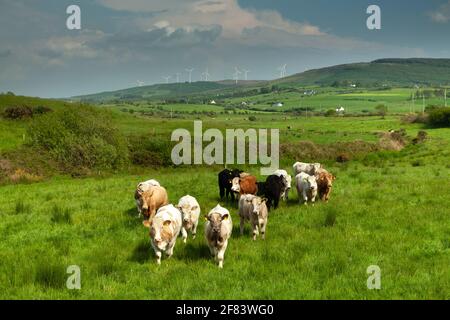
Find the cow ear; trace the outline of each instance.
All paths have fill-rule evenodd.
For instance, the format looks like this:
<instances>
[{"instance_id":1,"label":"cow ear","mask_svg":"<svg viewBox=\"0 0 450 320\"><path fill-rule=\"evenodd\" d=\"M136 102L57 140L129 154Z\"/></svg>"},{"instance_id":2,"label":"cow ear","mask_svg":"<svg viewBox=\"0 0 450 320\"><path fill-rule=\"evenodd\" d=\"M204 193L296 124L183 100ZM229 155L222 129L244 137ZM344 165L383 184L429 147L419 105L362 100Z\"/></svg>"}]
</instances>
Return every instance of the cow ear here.
<instances>
[{"instance_id":1,"label":"cow ear","mask_svg":"<svg viewBox=\"0 0 450 320\"><path fill-rule=\"evenodd\" d=\"M163 226L169 226L171 223L171 221L169 220L165 220L163 224Z\"/></svg>"},{"instance_id":2,"label":"cow ear","mask_svg":"<svg viewBox=\"0 0 450 320\"><path fill-rule=\"evenodd\" d=\"M228 214L224 214L222 217L222 221L225 221L229 219L229 215Z\"/></svg>"},{"instance_id":3,"label":"cow ear","mask_svg":"<svg viewBox=\"0 0 450 320\"><path fill-rule=\"evenodd\" d=\"M145 220L142 222L143 224L146 228L150 228L152 223L148 220Z\"/></svg>"}]
</instances>

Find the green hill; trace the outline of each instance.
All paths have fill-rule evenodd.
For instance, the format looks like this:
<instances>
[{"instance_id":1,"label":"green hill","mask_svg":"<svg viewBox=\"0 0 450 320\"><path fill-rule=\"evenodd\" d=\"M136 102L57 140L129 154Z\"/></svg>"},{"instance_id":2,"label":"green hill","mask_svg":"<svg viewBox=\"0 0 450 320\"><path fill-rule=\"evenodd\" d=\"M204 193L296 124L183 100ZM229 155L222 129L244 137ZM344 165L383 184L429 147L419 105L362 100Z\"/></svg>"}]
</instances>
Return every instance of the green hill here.
<instances>
[{"instance_id":1,"label":"green hill","mask_svg":"<svg viewBox=\"0 0 450 320\"><path fill-rule=\"evenodd\" d=\"M426 86L446 85L450 84L450 59L382 59L367 63L357 63L340 65L319 69L311 70L276 81L278 83L286 83L302 85L333 86L345 86L353 84L357 84L364 87L371 86L411 86L415 85Z\"/></svg>"},{"instance_id":2,"label":"green hill","mask_svg":"<svg viewBox=\"0 0 450 320\"><path fill-rule=\"evenodd\" d=\"M71 98L75 100L85 100L97 102L102 101L124 101L155 100L212 98L218 96L223 98L230 97L243 96L256 93L259 89L276 85L295 87L318 86L327 87L331 86L340 87L347 87L354 85L361 87L411 87L415 85L424 86L438 86L450 84L450 59L426 59L415 58L411 59L381 59L366 63L357 63L340 65L307 71L284 78L271 81L241 81L237 84L232 80L213 82L177 83L169 84L159 84L82 96Z\"/></svg>"},{"instance_id":3,"label":"green hill","mask_svg":"<svg viewBox=\"0 0 450 320\"><path fill-rule=\"evenodd\" d=\"M112 101L116 100L125 101L148 100L178 99L182 99L193 96L210 96L221 93L234 91L238 88L240 89L252 86L256 86L261 84L261 81L240 81L237 86L234 81L227 80L229 81L207 82L203 81L190 83L181 83L159 84L132 88L108 92L104 92L96 94L72 97L73 100L100 101Z\"/></svg>"}]
</instances>

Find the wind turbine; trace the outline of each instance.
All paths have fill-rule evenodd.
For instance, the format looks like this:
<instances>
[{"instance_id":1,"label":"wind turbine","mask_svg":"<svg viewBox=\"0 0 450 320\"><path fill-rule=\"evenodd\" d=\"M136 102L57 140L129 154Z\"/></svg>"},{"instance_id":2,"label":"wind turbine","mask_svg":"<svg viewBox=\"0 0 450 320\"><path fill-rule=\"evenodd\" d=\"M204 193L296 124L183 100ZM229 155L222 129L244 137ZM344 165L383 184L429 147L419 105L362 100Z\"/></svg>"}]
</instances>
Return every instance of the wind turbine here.
<instances>
[{"instance_id":1,"label":"wind turbine","mask_svg":"<svg viewBox=\"0 0 450 320\"><path fill-rule=\"evenodd\" d=\"M242 73L237 67L233 68L235 69L235 71L233 75L233 77L237 85L239 79L239 75Z\"/></svg>"},{"instance_id":2,"label":"wind turbine","mask_svg":"<svg viewBox=\"0 0 450 320\"><path fill-rule=\"evenodd\" d=\"M170 79L171 79L171 76L164 76L166 77L161 77L166 80L166 84L168 84Z\"/></svg>"},{"instance_id":3,"label":"wind turbine","mask_svg":"<svg viewBox=\"0 0 450 320\"><path fill-rule=\"evenodd\" d=\"M181 73L177 72L179 73L176 73L176 82L179 83L180 81L180 79Z\"/></svg>"},{"instance_id":4,"label":"wind turbine","mask_svg":"<svg viewBox=\"0 0 450 320\"><path fill-rule=\"evenodd\" d=\"M201 78L203 81L203 77L205 81L209 81L210 73L209 75L208 68L206 68L205 72L204 72L200 75L202 76Z\"/></svg>"},{"instance_id":5,"label":"wind turbine","mask_svg":"<svg viewBox=\"0 0 450 320\"><path fill-rule=\"evenodd\" d=\"M146 83L143 81L137 80L137 83L139 87L141 87Z\"/></svg>"},{"instance_id":6,"label":"wind turbine","mask_svg":"<svg viewBox=\"0 0 450 320\"><path fill-rule=\"evenodd\" d=\"M194 68L186 68L188 69L184 69L189 73L189 83L193 82L192 81L192 73L194 70Z\"/></svg>"},{"instance_id":7,"label":"wind turbine","mask_svg":"<svg viewBox=\"0 0 450 320\"><path fill-rule=\"evenodd\" d=\"M247 82L248 78L248 73L251 71L249 70L244 69L243 71L244 73L244 78Z\"/></svg>"}]
</instances>

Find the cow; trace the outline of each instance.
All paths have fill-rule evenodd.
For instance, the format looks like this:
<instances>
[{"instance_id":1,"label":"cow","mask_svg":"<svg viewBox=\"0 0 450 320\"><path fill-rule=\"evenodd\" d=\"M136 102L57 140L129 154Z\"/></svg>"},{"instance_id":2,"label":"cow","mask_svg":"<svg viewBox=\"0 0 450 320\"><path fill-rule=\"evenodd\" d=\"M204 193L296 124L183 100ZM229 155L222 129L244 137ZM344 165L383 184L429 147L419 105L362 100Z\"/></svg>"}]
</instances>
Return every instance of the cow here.
<instances>
[{"instance_id":1,"label":"cow","mask_svg":"<svg viewBox=\"0 0 450 320\"><path fill-rule=\"evenodd\" d=\"M136 188L134 197L135 199L139 217L142 213L142 209L143 201L142 196L144 192L148 191L149 188L153 186L160 186L159 182L153 179L147 181L139 183Z\"/></svg>"},{"instance_id":2,"label":"cow","mask_svg":"<svg viewBox=\"0 0 450 320\"><path fill-rule=\"evenodd\" d=\"M257 236L260 232L262 239L265 239L265 234L268 218L268 209L266 205L266 199L252 195L242 195L239 201L240 230L240 234L243 235L245 221L250 221L252 229L253 239L255 241Z\"/></svg>"},{"instance_id":3,"label":"cow","mask_svg":"<svg viewBox=\"0 0 450 320\"><path fill-rule=\"evenodd\" d=\"M277 209L283 192L284 189L285 191L286 182L284 178L276 175L270 175L272 176L268 176L265 182L264 187L265 190L264 195L267 199L266 203L269 210L273 207L275 209Z\"/></svg>"},{"instance_id":4,"label":"cow","mask_svg":"<svg viewBox=\"0 0 450 320\"><path fill-rule=\"evenodd\" d=\"M239 195L246 194L251 194L256 195L258 191L257 179L253 176L249 175L243 178L239 178L237 177L232 179L232 186L231 190L237 194Z\"/></svg>"},{"instance_id":5,"label":"cow","mask_svg":"<svg viewBox=\"0 0 450 320\"><path fill-rule=\"evenodd\" d=\"M318 189L319 198L323 201L324 201L328 202L330 197L331 192L333 185L333 181L335 181L336 177L324 169L321 169L316 172L316 176Z\"/></svg>"},{"instance_id":6,"label":"cow","mask_svg":"<svg viewBox=\"0 0 450 320\"><path fill-rule=\"evenodd\" d=\"M233 170L225 169L219 173L218 176L218 180L220 199L222 200L225 195L228 200L229 196L233 202L234 200L234 194L231 190L232 186L232 182L233 178L238 177L239 177L242 172L242 171L235 169Z\"/></svg>"},{"instance_id":7,"label":"cow","mask_svg":"<svg viewBox=\"0 0 450 320\"><path fill-rule=\"evenodd\" d=\"M231 236L232 232L232 221L231 216L228 210L222 207L218 204L215 208L211 210L205 218L206 219L205 230L205 235L209 249L218 264L219 268L223 268L224 255L228 245L228 241Z\"/></svg>"},{"instance_id":8,"label":"cow","mask_svg":"<svg viewBox=\"0 0 450 320\"><path fill-rule=\"evenodd\" d=\"M318 190L316 178L314 175L309 175L303 172L296 176L296 180L297 190L298 195L300 204L303 202L306 206L309 199L314 205Z\"/></svg>"},{"instance_id":9,"label":"cow","mask_svg":"<svg viewBox=\"0 0 450 320\"><path fill-rule=\"evenodd\" d=\"M316 171L318 171L323 166L319 163L308 163L296 162L293 166L294 177L303 172L308 174L309 175L315 175Z\"/></svg>"},{"instance_id":10,"label":"cow","mask_svg":"<svg viewBox=\"0 0 450 320\"><path fill-rule=\"evenodd\" d=\"M158 186L153 186L143 193L142 198L143 205L142 206L142 213L146 219L151 220L159 208L168 204L168 196L165 188Z\"/></svg>"},{"instance_id":11,"label":"cow","mask_svg":"<svg viewBox=\"0 0 450 320\"><path fill-rule=\"evenodd\" d=\"M292 182L292 178L291 175L288 174L286 170L276 170L274 173L274 175L276 175L285 179L285 184L281 197L286 201L288 200L289 190L290 192Z\"/></svg>"},{"instance_id":12,"label":"cow","mask_svg":"<svg viewBox=\"0 0 450 320\"><path fill-rule=\"evenodd\" d=\"M182 219L183 223L181 231L183 242L186 244L189 230L192 234L194 240L195 239L198 222L201 210L200 211L200 206L195 198L189 195L187 195L179 199L177 207L182 214Z\"/></svg>"},{"instance_id":13,"label":"cow","mask_svg":"<svg viewBox=\"0 0 450 320\"><path fill-rule=\"evenodd\" d=\"M143 223L145 227L149 228L149 233L151 240L151 244L155 252L157 263L160 266L161 262L162 253L165 253L169 259L173 254L174 247L182 226L182 214L178 209L171 204L169 204L158 209L158 210L152 220L144 220Z\"/></svg>"}]
</instances>

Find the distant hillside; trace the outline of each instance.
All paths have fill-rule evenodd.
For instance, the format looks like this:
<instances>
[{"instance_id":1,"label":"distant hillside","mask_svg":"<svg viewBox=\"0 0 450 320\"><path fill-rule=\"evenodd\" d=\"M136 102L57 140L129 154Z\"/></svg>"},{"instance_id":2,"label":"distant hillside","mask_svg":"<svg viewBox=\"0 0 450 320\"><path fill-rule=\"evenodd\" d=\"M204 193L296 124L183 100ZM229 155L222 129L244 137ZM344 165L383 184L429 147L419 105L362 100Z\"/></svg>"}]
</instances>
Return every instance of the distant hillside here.
<instances>
[{"instance_id":1,"label":"distant hillside","mask_svg":"<svg viewBox=\"0 0 450 320\"><path fill-rule=\"evenodd\" d=\"M235 81L227 80L215 82L211 81L207 82L180 83L160 84L132 88L108 92L104 92L96 94L72 97L73 100L102 101L127 100L127 101L146 100L177 99L181 99L199 95L203 96L206 95L210 96L219 93L236 90L238 88L240 89L251 86L261 85L262 81L241 81L236 85Z\"/></svg>"},{"instance_id":2,"label":"distant hillside","mask_svg":"<svg viewBox=\"0 0 450 320\"><path fill-rule=\"evenodd\" d=\"M340 65L307 71L284 78L271 81L239 81L238 86L234 81L228 80L213 82L178 83L166 84L159 84L82 96L71 98L75 100L85 100L97 102L104 101L115 101L158 100L200 98L209 98L217 96L225 97L253 94L261 88L276 85L295 87L314 86L324 86L347 87L354 85L361 87L377 87L390 86L394 87L431 86L450 85L450 59L428 59L415 58L411 59L382 59L367 63L357 63Z\"/></svg>"},{"instance_id":3,"label":"distant hillside","mask_svg":"<svg viewBox=\"0 0 450 320\"><path fill-rule=\"evenodd\" d=\"M412 59L382 59L367 63L357 63L340 65L307 71L303 73L296 74L275 82L280 83L289 83L301 85L336 86L344 86L352 84L357 84L360 86L392 86L435 85L446 85L450 84L450 59L423 59L416 58Z\"/></svg>"}]
</instances>

